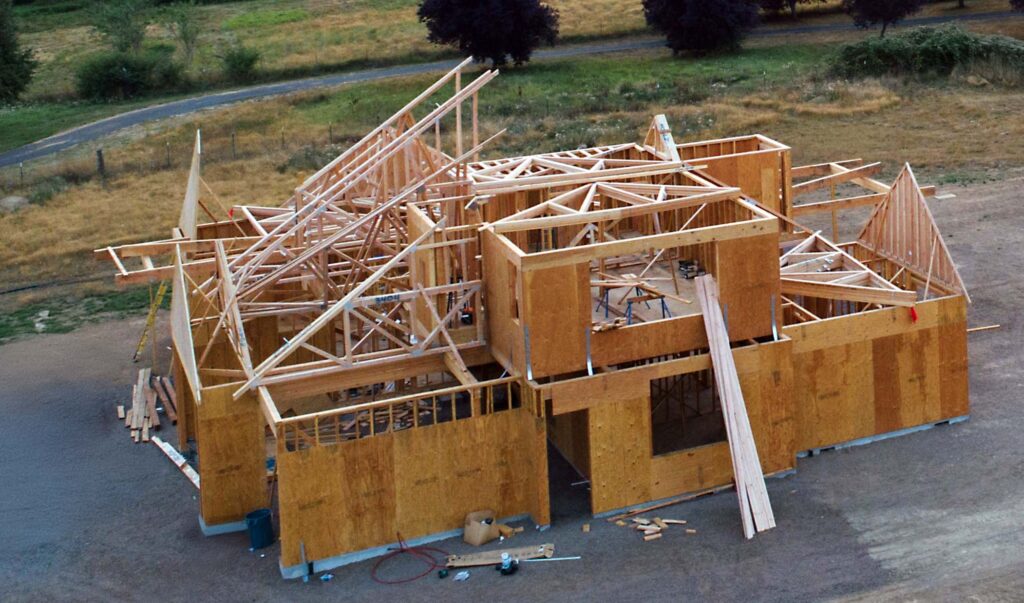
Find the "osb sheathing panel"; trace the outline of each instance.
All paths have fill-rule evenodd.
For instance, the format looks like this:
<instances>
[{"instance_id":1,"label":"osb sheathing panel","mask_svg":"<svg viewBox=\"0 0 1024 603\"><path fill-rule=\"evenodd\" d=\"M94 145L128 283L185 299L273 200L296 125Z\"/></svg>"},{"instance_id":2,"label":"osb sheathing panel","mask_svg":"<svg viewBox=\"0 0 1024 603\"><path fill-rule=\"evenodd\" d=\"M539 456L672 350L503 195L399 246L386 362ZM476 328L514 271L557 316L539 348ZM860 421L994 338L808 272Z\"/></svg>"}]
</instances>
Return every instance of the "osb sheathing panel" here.
<instances>
[{"instance_id":1,"label":"osb sheathing panel","mask_svg":"<svg viewBox=\"0 0 1024 603\"><path fill-rule=\"evenodd\" d=\"M234 401L231 396L240 384L233 384L204 388L202 392L202 403L193 407L196 413L197 442L201 483L200 496L201 515L208 526L242 520L247 513L268 506L264 423L255 394L247 394Z\"/></svg>"},{"instance_id":2,"label":"osb sheathing panel","mask_svg":"<svg viewBox=\"0 0 1024 603\"><path fill-rule=\"evenodd\" d=\"M612 365L642 358L663 356L677 352L702 348L707 346L707 339L702 316L698 314L666 319L649 323L643 323L591 334L592 363L595 367Z\"/></svg>"},{"instance_id":3,"label":"osb sheathing panel","mask_svg":"<svg viewBox=\"0 0 1024 603\"><path fill-rule=\"evenodd\" d=\"M586 331L591 325L590 274L588 262L524 272L524 301L525 323L529 329L529 360L534 378L571 372L584 369L586 365Z\"/></svg>"},{"instance_id":4,"label":"osb sheathing panel","mask_svg":"<svg viewBox=\"0 0 1024 603\"><path fill-rule=\"evenodd\" d=\"M603 401L590 407L588 411L590 437L591 503L594 514L650 500L651 455L651 442L650 407L649 396L617 401Z\"/></svg>"},{"instance_id":5,"label":"osb sheathing panel","mask_svg":"<svg viewBox=\"0 0 1024 603\"><path fill-rule=\"evenodd\" d=\"M412 254L412 271L415 275L415 284L428 288L438 284L437 264L435 256L435 249L419 249ZM434 327L434 321L425 302L421 298L417 298L412 302L413 312L412 322L416 333L421 337L425 337ZM407 224L409 241L416 239L431 228L431 223L423 212L419 209L410 205L407 209ZM436 235L427 239L424 244L434 243L437 239Z\"/></svg>"},{"instance_id":6,"label":"osb sheathing panel","mask_svg":"<svg viewBox=\"0 0 1024 603\"><path fill-rule=\"evenodd\" d=\"M501 244L494 233L486 229L481 235L483 250L483 264L486 298L486 314L488 341L494 356L508 368L512 367L521 374L525 375L525 364L523 358L523 337L519 321L514 318L514 290L516 286L515 267L498 248Z\"/></svg>"},{"instance_id":7,"label":"osb sheathing panel","mask_svg":"<svg viewBox=\"0 0 1024 603\"><path fill-rule=\"evenodd\" d=\"M781 317L778 299L780 291L778 252L778 233L716 242L716 264L713 273L718 283L721 301L726 317L730 340L737 341L771 335L771 305L773 297L776 302L776 316Z\"/></svg>"},{"instance_id":8,"label":"osb sheathing panel","mask_svg":"<svg viewBox=\"0 0 1024 603\"><path fill-rule=\"evenodd\" d=\"M176 404L176 409L178 417L177 431L178 437L178 447L180 451L188 450L188 441L196 438L196 414L194 398L191 387L186 378L184 370L180 362L175 362L173 369L173 384L175 388Z\"/></svg>"},{"instance_id":9,"label":"osb sheathing panel","mask_svg":"<svg viewBox=\"0 0 1024 603\"><path fill-rule=\"evenodd\" d=\"M699 160L699 164L706 166L701 171L724 183L741 188L744 194L777 211L785 213L782 195L783 179L782 167L784 158L789 152L785 149L767 149L759 151L760 141L755 138L702 145L685 146L679 149L681 158L685 160Z\"/></svg>"},{"instance_id":10,"label":"osb sheathing panel","mask_svg":"<svg viewBox=\"0 0 1024 603\"><path fill-rule=\"evenodd\" d=\"M733 482L733 476L730 451L727 442L718 442L712 444L653 457L651 465L651 501L675 495L714 487Z\"/></svg>"},{"instance_id":11,"label":"osb sheathing panel","mask_svg":"<svg viewBox=\"0 0 1024 603\"><path fill-rule=\"evenodd\" d=\"M254 365L259 365L278 349L279 343L277 324L278 319L275 315L251 318L246 324L246 335L252 361Z\"/></svg>"},{"instance_id":12,"label":"osb sheathing panel","mask_svg":"<svg viewBox=\"0 0 1024 603\"><path fill-rule=\"evenodd\" d=\"M784 331L795 341L793 357L798 450L822 447L965 415L969 413L966 326L966 305L963 297L957 296L919 303L916 307L918 318L915 323L908 308L893 308L788 327Z\"/></svg>"},{"instance_id":13,"label":"osb sheathing panel","mask_svg":"<svg viewBox=\"0 0 1024 603\"><path fill-rule=\"evenodd\" d=\"M339 444L281 453L277 461L280 503L281 562L287 567L301 562L300 543L304 545L307 562L395 542L397 532L406 540L461 527L467 512L489 508L501 516L529 513L538 524L550 523L547 484L546 441L544 422L525 409L519 409L362 439Z\"/></svg>"},{"instance_id":14,"label":"osb sheathing panel","mask_svg":"<svg viewBox=\"0 0 1024 603\"><path fill-rule=\"evenodd\" d=\"M727 445L718 443L653 457L651 436L649 383L651 379L705 369L710 365L705 354L675 362L678 372L668 373L657 365L599 375L594 378L574 381L574 395L589 414L590 473L593 513L599 513L677 494L731 483L732 467ZM780 341L735 350L736 366L763 470L772 473L793 468L795 461L795 438L792 402L793 374L790 362L791 341ZM553 403L564 409L568 403L562 400L569 389L553 388Z\"/></svg>"}]
</instances>

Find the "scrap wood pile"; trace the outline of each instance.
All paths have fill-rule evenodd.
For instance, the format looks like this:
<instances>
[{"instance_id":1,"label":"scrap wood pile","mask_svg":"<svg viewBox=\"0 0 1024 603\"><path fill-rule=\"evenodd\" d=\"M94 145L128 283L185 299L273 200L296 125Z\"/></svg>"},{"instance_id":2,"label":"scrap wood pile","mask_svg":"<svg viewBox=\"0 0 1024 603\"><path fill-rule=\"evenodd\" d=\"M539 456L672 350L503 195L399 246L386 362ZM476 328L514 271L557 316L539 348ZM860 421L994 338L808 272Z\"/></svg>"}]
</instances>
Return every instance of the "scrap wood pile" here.
<instances>
[{"instance_id":1,"label":"scrap wood pile","mask_svg":"<svg viewBox=\"0 0 1024 603\"><path fill-rule=\"evenodd\" d=\"M628 524L625 520L616 520L615 524L621 527L629 527L641 534L644 541L652 541L662 538L663 533L668 530L670 525L676 525L685 526L688 521L677 519L664 519L657 517L650 519L642 517L633 517ZM684 528L686 534L691 535L697 533L696 529L690 528Z\"/></svg>"},{"instance_id":2,"label":"scrap wood pile","mask_svg":"<svg viewBox=\"0 0 1024 603\"><path fill-rule=\"evenodd\" d=\"M123 420L126 428L130 429L131 438L134 443L149 442L151 432L162 429L160 416L162 412L173 426L177 421L175 388L167 377L151 375L151 369L139 369L137 382L133 386L130 405L120 405L116 407L118 419Z\"/></svg>"}]
</instances>

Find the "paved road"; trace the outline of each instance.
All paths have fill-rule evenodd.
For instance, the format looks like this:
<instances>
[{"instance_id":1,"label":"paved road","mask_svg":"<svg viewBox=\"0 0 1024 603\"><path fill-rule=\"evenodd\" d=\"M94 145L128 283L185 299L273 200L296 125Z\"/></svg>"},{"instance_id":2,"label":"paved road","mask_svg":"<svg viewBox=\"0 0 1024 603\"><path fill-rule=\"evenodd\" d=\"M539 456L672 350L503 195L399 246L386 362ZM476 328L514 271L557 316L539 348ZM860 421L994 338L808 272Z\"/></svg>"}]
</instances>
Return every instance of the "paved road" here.
<instances>
[{"instance_id":1,"label":"paved road","mask_svg":"<svg viewBox=\"0 0 1024 603\"><path fill-rule=\"evenodd\" d=\"M454 59L433 62L374 69L267 84L184 99L134 110L84 125L0 154L0 167L16 164L49 155L110 134L122 129L148 122L187 114L200 110L248 100L354 83L447 70L455 66L459 60ZM539 60L657 48L663 44L662 38L633 38L628 40L570 46L537 52L534 58ZM751 34L756 37L853 30L854 26L849 23L757 29ZM1021 18L1020 14L1006 11L958 16L924 17L905 21L905 25L924 25L959 20L967 21Z\"/></svg>"}]
</instances>

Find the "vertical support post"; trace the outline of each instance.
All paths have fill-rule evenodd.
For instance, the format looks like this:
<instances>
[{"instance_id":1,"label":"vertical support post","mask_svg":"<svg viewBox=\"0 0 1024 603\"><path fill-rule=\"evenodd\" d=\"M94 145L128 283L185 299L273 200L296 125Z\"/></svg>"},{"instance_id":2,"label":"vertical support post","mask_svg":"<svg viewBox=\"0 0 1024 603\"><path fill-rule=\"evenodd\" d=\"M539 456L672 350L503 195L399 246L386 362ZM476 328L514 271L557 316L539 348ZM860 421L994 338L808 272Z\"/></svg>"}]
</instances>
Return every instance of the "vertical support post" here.
<instances>
[{"instance_id":1,"label":"vertical support post","mask_svg":"<svg viewBox=\"0 0 1024 603\"><path fill-rule=\"evenodd\" d=\"M530 354L530 342L529 329L528 325L523 327L525 341L524 346L524 351L527 374L527 380L533 380L533 375Z\"/></svg>"},{"instance_id":2,"label":"vertical support post","mask_svg":"<svg viewBox=\"0 0 1024 603\"><path fill-rule=\"evenodd\" d=\"M463 154L462 127L462 104L461 101L456 105L456 156L460 156ZM461 70L455 74L455 94L458 94L461 89Z\"/></svg>"},{"instance_id":3,"label":"vertical support post","mask_svg":"<svg viewBox=\"0 0 1024 603\"><path fill-rule=\"evenodd\" d=\"M778 341L778 330L776 314L776 296L773 294L771 297L771 317L772 329L773 341Z\"/></svg>"},{"instance_id":4,"label":"vertical support post","mask_svg":"<svg viewBox=\"0 0 1024 603\"><path fill-rule=\"evenodd\" d=\"M236 131L232 129L231 138L231 146L232 158L233 160L237 159L236 138Z\"/></svg>"},{"instance_id":5,"label":"vertical support post","mask_svg":"<svg viewBox=\"0 0 1024 603\"><path fill-rule=\"evenodd\" d=\"M832 239L834 243L839 243L838 215L835 207L833 206L831 210L832 234ZM834 182L830 182L830 200L835 200L836 192L836 186Z\"/></svg>"},{"instance_id":6,"label":"vertical support post","mask_svg":"<svg viewBox=\"0 0 1024 603\"><path fill-rule=\"evenodd\" d=\"M588 376L594 376L591 351L591 328L588 324L585 328L586 363Z\"/></svg>"},{"instance_id":7,"label":"vertical support post","mask_svg":"<svg viewBox=\"0 0 1024 603\"><path fill-rule=\"evenodd\" d=\"M479 147L478 115L478 93L474 93L472 97L472 143L474 147ZM473 156L473 161L475 162L479 161L479 150Z\"/></svg>"}]
</instances>

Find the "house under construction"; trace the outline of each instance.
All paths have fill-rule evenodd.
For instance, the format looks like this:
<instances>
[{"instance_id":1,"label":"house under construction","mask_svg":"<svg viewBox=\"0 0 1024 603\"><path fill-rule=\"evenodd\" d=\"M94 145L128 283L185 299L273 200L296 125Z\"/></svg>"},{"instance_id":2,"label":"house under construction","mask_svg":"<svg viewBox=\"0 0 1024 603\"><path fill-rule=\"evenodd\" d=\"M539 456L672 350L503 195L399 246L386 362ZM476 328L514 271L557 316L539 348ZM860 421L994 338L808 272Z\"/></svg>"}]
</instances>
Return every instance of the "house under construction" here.
<instances>
[{"instance_id":1,"label":"house under construction","mask_svg":"<svg viewBox=\"0 0 1024 603\"><path fill-rule=\"evenodd\" d=\"M201 223L199 138L180 223L169 239L98 250L117 265L119 283L171 280L173 291L170 317L178 407L178 448L197 452L200 521L208 533L240 528L246 512L273 505L279 516L282 574L296 577L380 550L400 537L410 541L457 530L468 512L492 508L500 518L529 515L538 526L550 524L548 442L590 483L591 512L600 514L689 492L736 484L746 536L775 525L762 476L792 471L798 454L968 416L967 293L924 199L935 189L919 186L907 165L891 186L872 179L881 166L856 160L792 167L789 147L760 135L684 143L675 141L664 117L656 116L644 141L484 161L477 119L478 93L498 72L482 71L469 81L463 63L306 181L279 207L235 206L230 220ZM835 214L852 206L874 208L856 241L838 242ZM832 214L832 237L800 226L805 216ZM836 199L835 188L856 185L864 192Z\"/></svg>"}]
</instances>

